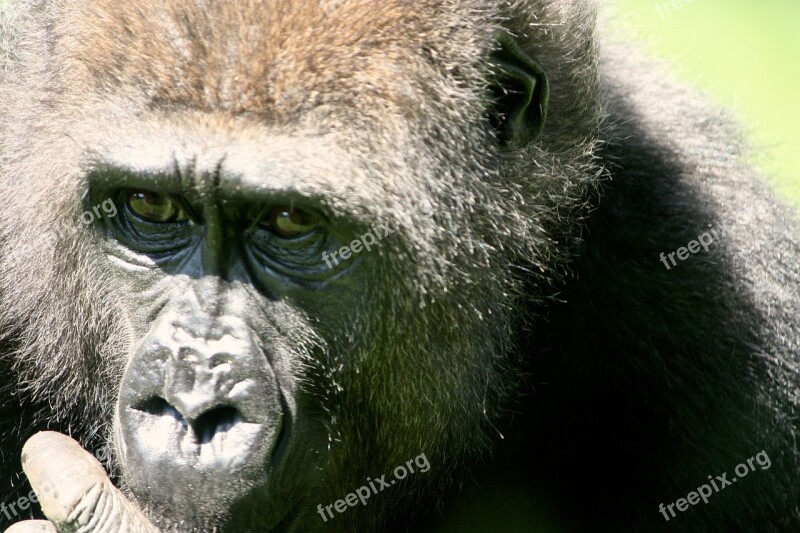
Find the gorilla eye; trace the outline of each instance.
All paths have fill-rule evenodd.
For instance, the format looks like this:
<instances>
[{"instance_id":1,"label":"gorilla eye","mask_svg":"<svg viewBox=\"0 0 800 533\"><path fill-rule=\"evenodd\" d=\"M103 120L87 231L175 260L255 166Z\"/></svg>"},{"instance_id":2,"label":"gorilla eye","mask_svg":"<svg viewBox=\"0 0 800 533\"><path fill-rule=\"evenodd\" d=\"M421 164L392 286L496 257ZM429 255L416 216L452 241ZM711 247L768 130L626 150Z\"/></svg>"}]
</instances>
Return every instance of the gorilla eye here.
<instances>
[{"instance_id":1,"label":"gorilla eye","mask_svg":"<svg viewBox=\"0 0 800 533\"><path fill-rule=\"evenodd\" d=\"M291 239L306 235L315 230L319 225L319 221L317 217L305 211L285 206L279 206L270 210L264 220L261 221L260 226L270 231L279 237L286 239Z\"/></svg>"},{"instance_id":2,"label":"gorilla eye","mask_svg":"<svg viewBox=\"0 0 800 533\"><path fill-rule=\"evenodd\" d=\"M127 205L131 213L148 222L159 223L172 223L185 222L189 218L180 206L168 196L148 191L138 190L127 192L126 197Z\"/></svg>"}]
</instances>

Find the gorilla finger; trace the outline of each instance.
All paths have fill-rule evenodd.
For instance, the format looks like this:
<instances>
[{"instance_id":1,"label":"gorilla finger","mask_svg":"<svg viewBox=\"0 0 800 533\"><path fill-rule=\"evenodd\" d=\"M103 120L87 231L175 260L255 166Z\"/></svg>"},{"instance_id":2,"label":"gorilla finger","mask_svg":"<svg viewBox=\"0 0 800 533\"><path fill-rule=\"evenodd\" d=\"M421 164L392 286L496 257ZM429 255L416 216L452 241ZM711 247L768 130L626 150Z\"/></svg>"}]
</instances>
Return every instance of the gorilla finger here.
<instances>
[{"instance_id":1,"label":"gorilla finger","mask_svg":"<svg viewBox=\"0 0 800 533\"><path fill-rule=\"evenodd\" d=\"M57 529L51 522L39 520L32 520L16 523L5 531L5 533L58 533Z\"/></svg>"},{"instance_id":2,"label":"gorilla finger","mask_svg":"<svg viewBox=\"0 0 800 533\"><path fill-rule=\"evenodd\" d=\"M30 438L23 448L22 457L23 468L38 498L44 514L55 524L57 530L62 533L76 531L125 531L147 533L159 532L145 516L114 487L100 463L71 438L55 432L41 432Z\"/></svg>"}]
</instances>

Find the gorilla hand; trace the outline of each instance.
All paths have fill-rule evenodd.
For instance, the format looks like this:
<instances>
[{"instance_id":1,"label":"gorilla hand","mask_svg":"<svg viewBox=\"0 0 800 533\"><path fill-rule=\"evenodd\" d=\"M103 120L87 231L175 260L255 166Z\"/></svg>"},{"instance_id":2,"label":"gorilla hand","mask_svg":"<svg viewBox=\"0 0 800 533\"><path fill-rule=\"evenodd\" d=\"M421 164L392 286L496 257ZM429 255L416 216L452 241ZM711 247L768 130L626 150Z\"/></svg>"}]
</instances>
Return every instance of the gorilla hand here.
<instances>
[{"instance_id":1,"label":"gorilla hand","mask_svg":"<svg viewBox=\"0 0 800 533\"><path fill-rule=\"evenodd\" d=\"M43 432L35 435L25 444L22 454L23 468L37 495L43 511L50 522L28 521L17 524L7 531L12 533L99 532L116 532L157 533L158 531L135 505L127 500L118 489L114 487L100 463L69 437L55 432Z\"/></svg>"}]
</instances>

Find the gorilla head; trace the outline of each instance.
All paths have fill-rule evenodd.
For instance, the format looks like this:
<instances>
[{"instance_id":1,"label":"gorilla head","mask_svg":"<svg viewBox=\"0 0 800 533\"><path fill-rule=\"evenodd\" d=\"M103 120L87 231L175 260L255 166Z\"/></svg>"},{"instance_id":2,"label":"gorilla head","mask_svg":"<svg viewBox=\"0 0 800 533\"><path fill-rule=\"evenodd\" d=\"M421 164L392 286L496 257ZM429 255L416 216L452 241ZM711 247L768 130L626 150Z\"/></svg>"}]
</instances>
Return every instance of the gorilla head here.
<instances>
[{"instance_id":1,"label":"gorilla head","mask_svg":"<svg viewBox=\"0 0 800 533\"><path fill-rule=\"evenodd\" d=\"M105 484L64 505L62 473L36 465L43 446L29 448L22 460L47 516L65 531L80 524L88 530L144 527L138 508L164 530L303 531L325 527L374 530L413 510L428 511L455 473L493 439L510 394L520 386L519 332L563 278L605 166L599 157L603 112L593 32L593 9L588 2L381 1L254 0L235 2L32 0L12 3L6 18L13 21L0 91L0 198L0 322L2 330L4 473L0 486L10 490L19 450L16 443L45 427L69 434L90 450L110 443L113 455L105 464L120 492ZM378 478L387 492L341 510L330 505ZM431 469L387 482L385 475L423 456ZM99 213L86 225L80 214L110 200L117 215Z\"/></svg>"},{"instance_id":2,"label":"gorilla head","mask_svg":"<svg viewBox=\"0 0 800 533\"><path fill-rule=\"evenodd\" d=\"M536 61L497 24L507 13L479 4L458 11L447 3L347 2L326 11L316 0L255 2L33 2L14 35L18 40L4 87L3 153L3 196L20 199L1 215L4 240L2 310L16 383L24 390L23 406L39 424L62 429L93 446L109 438L117 454L112 466L124 491L163 524L275 528L310 520L321 526L316 506L340 499L372 477L425 453L436 472L445 472L481 446L500 399L515 384L507 369L510 315L520 292L510 265L549 269L559 254L548 237L559 213L563 224L593 173L585 142L566 141L562 128L569 122L570 139L589 138L591 101L580 115L555 96L546 153L535 142L548 107L548 80L540 65L568 48L582 69L592 68L588 33L565 44L542 34ZM336 519L361 524L403 508L402 501L437 483L435 474L408 478L390 497L378 498ZM53 227L75 225L81 212L111 198L119 212L52 238ZM570 66L553 66L548 76L569 88ZM580 27L582 6L561 14ZM518 26L532 17L519 5Z\"/></svg>"}]
</instances>

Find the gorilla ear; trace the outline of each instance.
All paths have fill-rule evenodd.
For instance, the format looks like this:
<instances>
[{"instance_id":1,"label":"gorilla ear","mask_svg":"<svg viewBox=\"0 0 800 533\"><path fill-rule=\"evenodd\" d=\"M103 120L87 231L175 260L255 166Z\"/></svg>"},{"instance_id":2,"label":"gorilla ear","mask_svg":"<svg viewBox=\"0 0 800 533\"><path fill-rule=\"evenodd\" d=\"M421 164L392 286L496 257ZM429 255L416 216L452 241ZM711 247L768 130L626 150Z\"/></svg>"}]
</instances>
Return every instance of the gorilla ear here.
<instances>
[{"instance_id":1,"label":"gorilla ear","mask_svg":"<svg viewBox=\"0 0 800 533\"><path fill-rule=\"evenodd\" d=\"M490 115L490 120L500 139L506 146L521 146L536 139L543 129L546 117L549 94L549 85L545 73L533 59L523 51L512 37L504 32L497 35L497 49L491 53L489 58L493 75L491 86L493 104Z\"/></svg>"}]
</instances>

